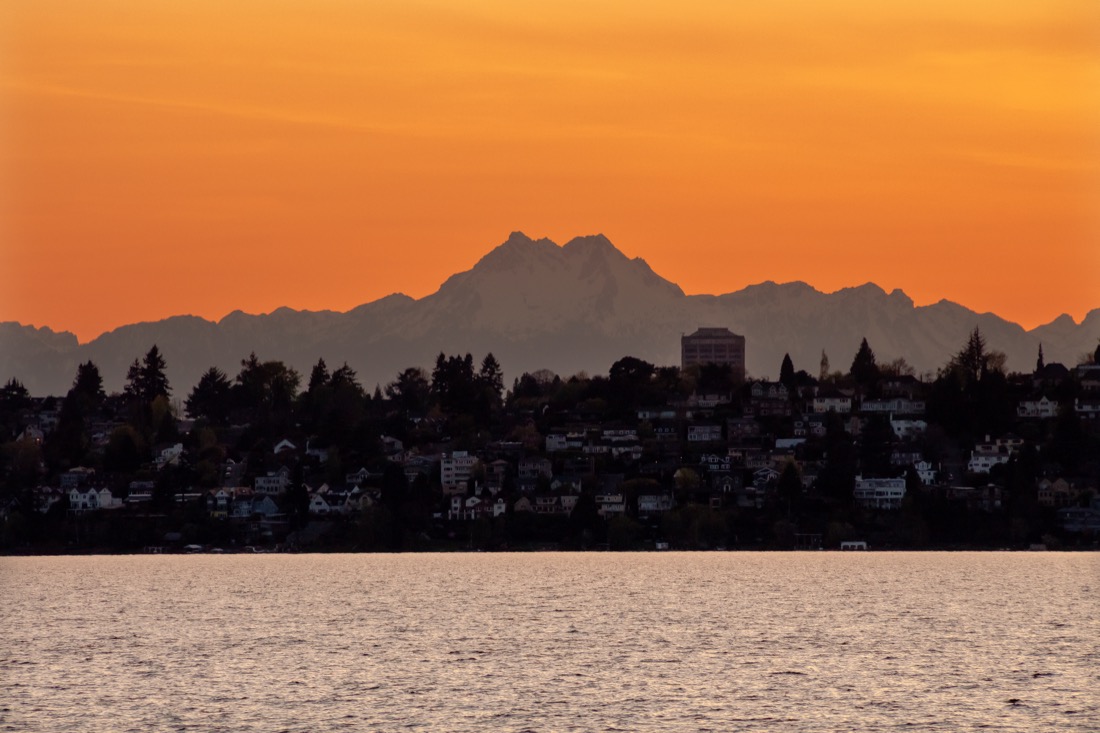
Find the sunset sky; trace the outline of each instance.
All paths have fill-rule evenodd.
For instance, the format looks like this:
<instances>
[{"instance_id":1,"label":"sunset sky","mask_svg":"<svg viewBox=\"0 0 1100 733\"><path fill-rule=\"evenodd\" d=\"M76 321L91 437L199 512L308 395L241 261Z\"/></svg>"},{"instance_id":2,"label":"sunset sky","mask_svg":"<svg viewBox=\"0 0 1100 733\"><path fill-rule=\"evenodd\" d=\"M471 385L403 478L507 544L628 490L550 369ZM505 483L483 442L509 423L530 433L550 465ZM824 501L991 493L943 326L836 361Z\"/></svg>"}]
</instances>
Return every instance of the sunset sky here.
<instances>
[{"instance_id":1,"label":"sunset sky","mask_svg":"<svg viewBox=\"0 0 1100 733\"><path fill-rule=\"evenodd\" d=\"M217 320L234 309L260 313L279 307L346 310L398 290L420 298L518 230L559 241L599 231L690 293L732 291L757 282L803 280L826 292L869 281L906 291L919 305L945 298L1034 327L1066 311L1077 319L1100 304L1100 4L1094 0L847 2L448 2L129 0L0 0L0 319L74 331L83 341L125 323L190 313Z\"/></svg>"}]
</instances>

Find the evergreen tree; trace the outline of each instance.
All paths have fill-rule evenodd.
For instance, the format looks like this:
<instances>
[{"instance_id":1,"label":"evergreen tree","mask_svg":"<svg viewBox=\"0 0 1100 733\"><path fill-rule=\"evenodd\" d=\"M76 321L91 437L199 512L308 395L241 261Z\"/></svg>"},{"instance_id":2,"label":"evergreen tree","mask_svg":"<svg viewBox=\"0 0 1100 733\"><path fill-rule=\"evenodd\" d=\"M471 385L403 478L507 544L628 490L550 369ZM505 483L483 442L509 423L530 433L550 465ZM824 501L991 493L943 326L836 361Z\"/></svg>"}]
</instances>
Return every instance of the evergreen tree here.
<instances>
[{"instance_id":1,"label":"evergreen tree","mask_svg":"<svg viewBox=\"0 0 1100 733\"><path fill-rule=\"evenodd\" d=\"M216 367L211 367L202 376L185 401L185 413L192 419L204 418L213 423L220 424L226 422L229 416L232 385L226 374Z\"/></svg>"},{"instance_id":2,"label":"evergreen tree","mask_svg":"<svg viewBox=\"0 0 1100 733\"><path fill-rule=\"evenodd\" d=\"M102 378L98 368L93 362L89 361L79 364L73 386L68 394L80 398L92 409L98 408L102 403L105 397Z\"/></svg>"},{"instance_id":3,"label":"evergreen tree","mask_svg":"<svg viewBox=\"0 0 1100 733\"><path fill-rule=\"evenodd\" d=\"M879 378L879 371L874 353L864 337L850 367L850 373L855 382L863 388L871 388Z\"/></svg>"},{"instance_id":4,"label":"evergreen tree","mask_svg":"<svg viewBox=\"0 0 1100 733\"><path fill-rule=\"evenodd\" d=\"M171 391L166 374L166 363L157 346L154 344L142 361L135 359L128 370L127 379L123 394L132 400L144 404L149 404L159 396L168 397Z\"/></svg>"},{"instance_id":5,"label":"evergreen tree","mask_svg":"<svg viewBox=\"0 0 1100 733\"><path fill-rule=\"evenodd\" d=\"M794 461L788 461L779 477L776 489L779 496L786 504L787 515L790 516L792 511L796 509L803 490L801 473Z\"/></svg>"},{"instance_id":6,"label":"evergreen tree","mask_svg":"<svg viewBox=\"0 0 1100 733\"><path fill-rule=\"evenodd\" d=\"M324 386L329 382L330 376L327 367L322 357L313 368L311 374L307 390L308 393L312 395L319 389Z\"/></svg>"},{"instance_id":7,"label":"evergreen tree","mask_svg":"<svg viewBox=\"0 0 1100 733\"><path fill-rule=\"evenodd\" d=\"M986 348L986 341L977 326L969 336L966 344L961 351L956 354L948 365L948 369L955 372L962 382L964 387L969 384L979 382L985 374L990 362L990 355Z\"/></svg>"},{"instance_id":8,"label":"evergreen tree","mask_svg":"<svg viewBox=\"0 0 1100 733\"><path fill-rule=\"evenodd\" d=\"M484 358L480 368L479 377L481 383L489 389L492 393L496 395L498 400L503 390L503 373L499 363L493 354L490 351Z\"/></svg>"},{"instance_id":9,"label":"evergreen tree","mask_svg":"<svg viewBox=\"0 0 1100 733\"><path fill-rule=\"evenodd\" d=\"M410 367L399 373L395 381L389 384L386 388L387 397L395 402L399 408L407 414L412 413L420 413L426 411L431 394L430 385L423 369L415 367Z\"/></svg>"},{"instance_id":10,"label":"evergreen tree","mask_svg":"<svg viewBox=\"0 0 1100 733\"><path fill-rule=\"evenodd\" d=\"M11 378L0 390L0 428L3 432L0 436L0 442L9 437L13 437L20 427L20 415L22 411L31 405L30 396L24 385L15 378Z\"/></svg>"},{"instance_id":11,"label":"evergreen tree","mask_svg":"<svg viewBox=\"0 0 1100 733\"><path fill-rule=\"evenodd\" d=\"M779 381L789 389L787 390L793 390L795 383L795 372L793 363L788 352L784 357L781 365L780 372Z\"/></svg>"},{"instance_id":12,"label":"evergreen tree","mask_svg":"<svg viewBox=\"0 0 1100 733\"><path fill-rule=\"evenodd\" d=\"M79 465L86 455L90 442L87 430L88 423L97 413L104 401L103 381L98 368L93 362L89 361L80 364L72 387L64 399L60 413L58 425L47 441L47 453L53 463L63 466L72 466Z\"/></svg>"},{"instance_id":13,"label":"evergreen tree","mask_svg":"<svg viewBox=\"0 0 1100 733\"><path fill-rule=\"evenodd\" d=\"M264 426L270 435L287 431L291 427L293 406L300 382L300 374L280 361L260 362L254 351L249 357L241 362L242 367L232 391L234 405L244 412L249 422Z\"/></svg>"}]
</instances>

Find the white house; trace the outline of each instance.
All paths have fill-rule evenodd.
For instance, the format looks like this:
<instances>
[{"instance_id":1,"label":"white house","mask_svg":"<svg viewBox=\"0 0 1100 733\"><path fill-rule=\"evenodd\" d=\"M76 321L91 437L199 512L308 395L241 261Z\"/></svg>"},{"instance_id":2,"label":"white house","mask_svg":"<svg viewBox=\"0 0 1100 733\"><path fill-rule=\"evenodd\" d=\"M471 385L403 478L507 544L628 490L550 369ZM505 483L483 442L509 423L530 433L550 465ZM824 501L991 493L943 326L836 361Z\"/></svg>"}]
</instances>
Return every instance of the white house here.
<instances>
[{"instance_id":1,"label":"white house","mask_svg":"<svg viewBox=\"0 0 1100 733\"><path fill-rule=\"evenodd\" d=\"M1010 455L1006 453L1001 454L997 453L989 454L976 451L972 451L971 457L968 463L968 471L972 473L989 473L994 466L1008 462Z\"/></svg>"},{"instance_id":2,"label":"white house","mask_svg":"<svg viewBox=\"0 0 1100 733\"><path fill-rule=\"evenodd\" d=\"M1023 418L1043 419L1055 417L1057 415L1058 403L1044 396L1037 400L1025 400L1018 403L1017 410L1018 417Z\"/></svg>"},{"instance_id":3,"label":"white house","mask_svg":"<svg viewBox=\"0 0 1100 733\"><path fill-rule=\"evenodd\" d=\"M853 495L856 501L866 507L880 509L899 509L906 492L905 478L868 478L856 477Z\"/></svg>"},{"instance_id":4,"label":"white house","mask_svg":"<svg viewBox=\"0 0 1100 733\"><path fill-rule=\"evenodd\" d=\"M813 404L813 411L816 413L825 413L829 412L846 413L851 412L852 404L851 397L835 391L820 394L814 397Z\"/></svg>"},{"instance_id":5,"label":"white house","mask_svg":"<svg viewBox=\"0 0 1100 733\"><path fill-rule=\"evenodd\" d=\"M163 449L156 455L155 462L158 470L168 465L177 465L183 452L183 443L177 443Z\"/></svg>"},{"instance_id":6,"label":"white house","mask_svg":"<svg viewBox=\"0 0 1100 733\"><path fill-rule=\"evenodd\" d=\"M621 515L625 514L625 507L624 496L621 494L603 494L595 496L595 501L598 507L598 511L599 515L604 517Z\"/></svg>"},{"instance_id":7,"label":"white house","mask_svg":"<svg viewBox=\"0 0 1100 733\"><path fill-rule=\"evenodd\" d=\"M890 425L894 433L899 439L908 440L923 434L927 429L927 424L925 420L911 419L901 419L890 416Z\"/></svg>"},{"instance_id":8,"label":"white house","mask_svg":"<svg viewBox=\"0 0 1100 733\"><path fill-rule=\"evenodd\" d=\"M290 479L290 472L288 468L284 466L277 471L262 477L256 477L254 481L254 489L256 493L267 495L276 495L281 493L289 487Z\"/></svg>"},{"instance_id":9,"label":"white house","mask_svg":"<svg viewBox=\"0 0 1100 733\"><path fill-rule=\"evenodd\" d=\"M568 450L567 443L567 436L564 434L552 434L547 435L545 439L545 451L550 453Z\"/></svg>"},{"instance_id":10,"label":"white house","mask_svg":"<svg viewBox=\"0 0 1100 733\"><path fill-rule=\"evenodd\" d=\"M97 489L89 487L84 489L78 488L73 488L68 491L70 511L78 513L103 509L112 509L122 505L122 500L114 498L109 489Z\"/></svg>"},{"instance_id":11,"label":"white house","mask_svg":"<svg viewBox=\"0 0 1100 733\"><path fill-rule=\"evenodd\" d=\"M938 472L930 462L923 460L914 463L914 467L923 485L931 485L935 483Z\"/></svg>"},{"instance_id":12,"label":"white house","mask_svg":"<svg viewBox=\"0 0 1100 733\"><path fill-rule=\"evenodd\" d=\"M637 507L639 515L645 515L661 513L671 510L672 506L672 499L670 495L666 494L655 494L651 495L639 495L637 498Z\"/></svg>"},{"instance_id":13,"label":"white house","mask_svg":"<svg viewBox=\"0 0 1100 733\"><path fill-rule=\"evenodd\" d=\"M989 473L992 467L999 464L1007 463L1009 459L1023 443L1022 439L1010 435L991 441L986 435L986 441L975 445L968 463L968 470L972 473Z\"/></svg>"},{"instance_id":14,"label":"white house","mask_svg":"<svg viewBox=\"0 0 1100 733\"><path fill-rule=\"evenodd\" d=\"M707 442L720 441L722 438L722 429L720 425L690 425L687 429L687 438L688 442Z\"/></svg>"}]
</instances>

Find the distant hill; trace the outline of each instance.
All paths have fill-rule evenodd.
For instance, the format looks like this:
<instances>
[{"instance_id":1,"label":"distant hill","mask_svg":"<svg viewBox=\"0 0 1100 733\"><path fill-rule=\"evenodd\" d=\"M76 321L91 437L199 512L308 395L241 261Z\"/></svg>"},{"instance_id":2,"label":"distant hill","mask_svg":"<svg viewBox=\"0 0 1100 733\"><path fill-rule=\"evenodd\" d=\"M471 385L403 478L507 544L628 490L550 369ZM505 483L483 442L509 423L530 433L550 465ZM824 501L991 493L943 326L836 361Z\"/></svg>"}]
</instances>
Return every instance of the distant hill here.
<instances>
[{"instance_id":1,"label":"distant hill","mask_svg":"<svg viewBox=\"0 0 1100 733\"><path fill-rule=\"evenodd\" d=\"M1100 334L1100 309L1092 310L1080 325L1066 315L1030 331L993 314L979 314L949 301L918 307L900 290L887 293L872 283L825 294L804 283L764 283L723 295L685 295L679 286L657 275L642 258L627 258L602 235L575 238L563 246L516 232L467 271L452 276L433 294L418 300L397 293L346 312L277 310L264 316L234 312L217 322L187 315L121 327L81 346L72 334L10 323L0 324L0 380L18 377L34 395L66 393L80 361L91 360L101 368L108 391L120 390L129 364L156 343L165 356L176 396L183 397L211 365L234 375L252 350L262 359L282 359L306 376L320 356L332 367L346 362L357 370L365 388L388 383L406 366L432 367L437 353L472 353L477 360L491 350L504 367L508 381L525 371L547 368L565 376L580 371L603 374L616 359L629 354L660 364L679 364L679 336L700 326L724 326L746 337L749 375L776 378L784 352L789 352L796 367L816 375L823 348L834 370L847 370L862 338L866 337L881 363L903 355L919 372L935 371L961 347L972 328L980 327L990 347L1006 352L1010 370L1032 370L1041 341L1047 361L1076 365L1079 356L1095 349Z\"/></svg>"}]
</instances>

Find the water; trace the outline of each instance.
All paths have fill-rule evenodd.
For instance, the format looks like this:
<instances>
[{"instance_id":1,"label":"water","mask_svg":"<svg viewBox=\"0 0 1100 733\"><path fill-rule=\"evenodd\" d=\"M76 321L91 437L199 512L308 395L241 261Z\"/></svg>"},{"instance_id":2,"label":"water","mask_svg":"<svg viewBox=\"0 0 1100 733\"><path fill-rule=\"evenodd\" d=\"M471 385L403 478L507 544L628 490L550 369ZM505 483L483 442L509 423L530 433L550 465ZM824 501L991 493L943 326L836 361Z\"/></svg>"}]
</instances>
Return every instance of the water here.
<instances>
[{"instance_id":1,"label":"water","mask_svg":"<svg viewBox=\"0 0 1100 733\"><path fill-rule=\"evenodd\" d=\"M120 556L0 559L3 632L0 647L0 730L35 731L761 731L1079 731L1100 729L1100 556L1082 554L880 553L541 554Z\"/></svg>"}]
</instances>

